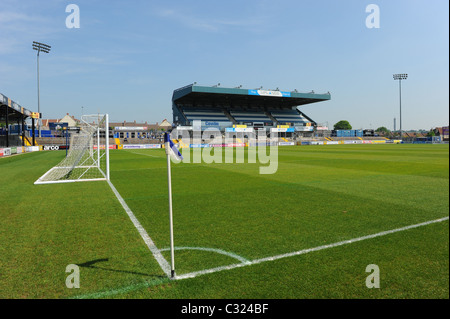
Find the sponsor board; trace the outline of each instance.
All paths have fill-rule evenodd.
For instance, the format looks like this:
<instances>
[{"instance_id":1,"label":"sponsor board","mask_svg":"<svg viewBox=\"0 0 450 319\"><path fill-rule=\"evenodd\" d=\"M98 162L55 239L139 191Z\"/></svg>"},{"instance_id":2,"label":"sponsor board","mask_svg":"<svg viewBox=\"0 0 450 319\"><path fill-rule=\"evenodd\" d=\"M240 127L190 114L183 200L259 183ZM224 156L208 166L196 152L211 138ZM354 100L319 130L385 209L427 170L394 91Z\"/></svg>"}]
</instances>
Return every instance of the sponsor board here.
<instances>
[{"instance_id":1,"label":"sponsor board","mask_svg":"<svg viewBox=\"0 0 450 319\"><path fill-rule=\"evenodd\" d=\"M48 123L49 129L52 130L56 130L67 129L68 127L68 123Z\"/></svg>"},{"instance_id":2,"label":"sponsor board","mask_svg":"<svg viewBox=\"0 0 450 319\"><path fill-rule=\"evenodd\" d=\"M223 143L221 144L190 144L189 147L192 148L208 148L225 147L243 147L247 146L246 143Z\"/></svg>"},{"instance_id":3,"label":"sponsor board","mask_svg":"<svg viewBox=\"0 0 450 319\"><path fill-rule=\"evenodd\" d=\"M4 156L4 152L2 148L0 148L0 157Z\"/></svg>"},{"instance_id":4,"label":"sponsor board","mask_svg":"<svg viewBox=\"0 0 450 319\"><path fill-rule=\"evenodd\" d=\"M204 124L206 126L213 126L217 127L220 126L219 122L211 121L205 121Z\"/></svg>"},{"instance_id":5,"label":"sponsor board","mask_svg":"<svg viewBox=\"0 0 450 319\"><path fill-rule=\"evenodd\" d=\"M112 149L117 149L117 145L109 145L109 147L107 148ZM100 149L105 149L105 145L100 145ZM93 148L95 150L97 149L97 145L94 145ZM60 146L60 150L61 149L65 147Z\"/></svg>"},{"instance_id":6,"label":"sponsor board","mask_svg":"<svg viewBox=\"0 0 450 319\"><path fill-rule=\"evenodd\" d=\"M43 145L43 150L46 151L56 151L60 149L61 148L57 145L45 145L44 147Z\"/></svg>"},{"instance_id":7,"label":"sponsor board","mask_svg":"<svg viewBox=\"0 0 450 319\"><path fill-rule=\"evenodd\" d=\"M127 145L123 145L123 149L157 149L161 148L161 144L129 144ZM115 145L113 145L109 147L114 147L114 150L117 146Z\"/></svg>"},{"instance_id":8,"label":"sponsor board","mask_svg":"<svg viewBox=\"0 0 450 319\"><path fill-rule=\"evenodd\" d=\"M295 132L295 128L291 127L293 128L290 127L288 128L273 128L272 127L271 132Z\"/></svg>"},{"instance_id":9,"label":"sponsor board","mask_svg":"<svg viewBox=\"0 0 450 319\"><path fill-rule=\"evenodd\" d=\"M293 142L279 142L278 145L281 146L293 146L296 144Z\"/></svg>"},{"instance_id":10,"label":"sponsor board","mask_svg":"<svg viewBox=\"0 0 450 319\"><path fill-rule=\"evenodd\" d=\"M314 131L314 127L312 126L295 126L295 130L298 131L306 132L310 132Z\"/></svg>"},{"instance_id":11,"label":"sponsor board","mask_svg":"<svg viewBox=\"0 0 450 319\"><path fill-rule=\"evenodd\" d=\"M33 119L37 119L41 118L41 114L37 112L31 112L31 116Z\"/></svg>"},{"instance_id":12,"label":"sponsor board","mask_svg":"<svg viewBox=\"0 0 450 319\"><path fill-rule=\"evenodd\" d=\"M10 156L11 154L11 149L9 148L3 148L2 151L3 155L2 153L2 156Z\"/></svg>"},{"instance_id":13,"label":"sponsor board","mask_svg":"<svg viewBox=\"0 0 450 319\"><path fill-rule=\"evenodd\" d=\"M189 144L189 147L192 148L204 148L209 147L209 144Z\"/></svg>"},{"instance_id":14,"label":"sponsor board","mask_svg":"<svg viewBox=\"0 0 450 319\"><path fill-rule=\"evenodd\" d=\"M289 92L276 91L266 90L248 90L248 95L266 96L281 97L291 97L291 93Z\"/></svg>"},{"instance_id":15,"label":"sponsor board","mask_svg":"<svg viewBox=\"0 0 450 319\"><path fill-rule=\"evenodd\" d=\"M32 152L39 151L40 149L40 147L38 146L28 146L24 149L26 149L26 152Z\"/></svg>"},{"instance_id":16,"label":"sponsor board","mask_svg":"<svg viewBox=\"0 0 450 319\"><path fill-rule=\"evenodd\" d=\"M232 128L226 128L225 131L228 132L246 132L248 133L253 132L253 128L234 127Z\"/></svg>"},{"instance_id":17,"label":"sponsor board","mask_svg":"<svg viewBox=\"0 0 450 319\"><path fill-rule=\"evenodd\" d=\"M215 148L216 147L227 147L227 144L209 144L209 147Z\"/></svg>"},{"instance_id":18,"label":"sponsor board","mask_svg":"<svg viewBox=\"0 0 450 319\"><path fill-rule=\"evenodd\" d=\"M226 147L244 147L247 145L244 143L230 143L226 144Z\"/></svg>"}]
</instances>

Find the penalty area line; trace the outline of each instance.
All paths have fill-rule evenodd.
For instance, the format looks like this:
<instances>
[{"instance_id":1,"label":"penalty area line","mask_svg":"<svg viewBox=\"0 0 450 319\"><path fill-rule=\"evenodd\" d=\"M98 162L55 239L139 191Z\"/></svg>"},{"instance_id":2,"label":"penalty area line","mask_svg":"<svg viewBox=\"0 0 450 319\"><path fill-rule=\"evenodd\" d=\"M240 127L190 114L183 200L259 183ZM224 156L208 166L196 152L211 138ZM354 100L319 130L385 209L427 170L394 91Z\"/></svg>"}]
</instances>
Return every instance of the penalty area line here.
<instances>
[{"instance_id":1,"label":"penalty area line","mask_svg":"<svg viewBox=\"0 0 450 319\"><path fill-rule=\"evenodd\" d=\"M394 229L360 237L325 245L293 252L249 261L242 263L208 269L176 276L175 280L189 279L204 275L222 271L234 269L258 264L270 261L274 261L286 258L323 250L333 248L358 242L388 235L395 233L400 232L441 222L448 221L450 217L446 217L421 223Z\"/></svg>"}]
</instances>

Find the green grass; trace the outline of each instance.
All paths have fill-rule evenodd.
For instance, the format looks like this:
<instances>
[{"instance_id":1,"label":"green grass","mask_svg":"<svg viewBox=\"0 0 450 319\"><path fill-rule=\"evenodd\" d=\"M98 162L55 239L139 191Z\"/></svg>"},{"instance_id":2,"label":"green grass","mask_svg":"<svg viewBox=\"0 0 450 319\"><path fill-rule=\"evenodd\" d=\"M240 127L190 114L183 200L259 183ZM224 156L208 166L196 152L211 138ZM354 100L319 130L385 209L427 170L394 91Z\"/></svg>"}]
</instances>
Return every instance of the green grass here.
<instances>
[{"instance_id":1,"label":"green grass","mask_svg":"<svg viewBox=\"0 0 450 319\"><path fill-rule=\"evenodd\" d=\"M176 281L168 280L106 182L96 182L33 186L34 181L63 158L63 152L41 152L0 159L0 196L2 208L0 214L0 298L70 298L75 297L98 298L449 298L449 226L447 221L330 249ZM433 220L448 216L449 204L449 145L405 145L356 145L280 147L278 169L274 175L259 175L260 164L200 164L184 163L172 165L175 241L176 247L196 247L218 249L252 260L288 253ZM164 150L111 151L111 181L159 249L169 248L167 170ZM175 252L178 275L239 263L232 257L208 251L181 250ZM68 289L65 285L67 264L81 265L80 289ZM378 264L381 275L381 289L367 289L365 267L370 264ZM170 262L170 253L166 251L162 254Z\"/></svg>"}]
</instances>

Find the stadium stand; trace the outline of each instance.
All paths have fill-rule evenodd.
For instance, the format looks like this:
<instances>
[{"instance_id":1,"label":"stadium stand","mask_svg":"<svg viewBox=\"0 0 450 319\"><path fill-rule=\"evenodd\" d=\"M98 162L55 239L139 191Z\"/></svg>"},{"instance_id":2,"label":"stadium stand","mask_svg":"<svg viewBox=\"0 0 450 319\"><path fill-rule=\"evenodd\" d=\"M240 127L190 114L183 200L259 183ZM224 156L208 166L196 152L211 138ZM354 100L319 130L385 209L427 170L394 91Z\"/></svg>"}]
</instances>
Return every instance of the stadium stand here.
<instances>
[{"instance_id":1,"label":"stadium stand","mask_svg":"<svg viewBox=\"0 0 450 319\"><path fill-rule=\"evenodd\" d=\"M15 146L25 146L27 130L25 120L31 119L32 127L33 129L35 126L35 119L39 119L40 113L32 112L23 107L6 96L0 93L0 123L4 124L5 127L0 130L0 146L4 147ZM31 143L35 146L35 136L33 132ZM13 129L14 124L17 129L15 132Z\"/></svg>"},{"instance_id":2,"label":"stadium stand","mask_svg":"<svg viewBox=\"0 0 450 319\"><path fill-rule=\"evenodd\" d=\"M288 92L277 90L272 91L259 89L228 88L216 86L211 87L194 84L174 90L172 100L173 121L174 127L181 127L185 129L192 129L193 122L201 123L202 130L212 127L219 128L223 133L237 125L241 125L251 130L262 130L270 131L277 130L282 138L288 139L292 137L294 132L306 133L311 134L317 123L299 110L299 106L330 100L331 94L301 93L294 91Z\"/></svg>"}]
</instances>

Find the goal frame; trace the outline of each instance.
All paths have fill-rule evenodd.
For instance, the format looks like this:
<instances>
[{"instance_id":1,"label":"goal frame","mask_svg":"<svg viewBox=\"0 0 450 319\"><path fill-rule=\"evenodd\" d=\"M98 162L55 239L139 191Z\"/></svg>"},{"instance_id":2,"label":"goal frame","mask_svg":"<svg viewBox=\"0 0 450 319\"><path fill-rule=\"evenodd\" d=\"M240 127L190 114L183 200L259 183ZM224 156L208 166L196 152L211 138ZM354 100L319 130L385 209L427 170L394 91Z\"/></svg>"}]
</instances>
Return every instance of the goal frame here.
<instances>
[{"instance_id":1,"label":"goal frame","mask_svg":"<svg viewBox=\"0 0 450 319\"><path fill-rule=\"evenodd\" d=\"M110 181L109 145L109 114L93 114L91 115L83 115L81 119L83 125L94 129L96 130L89 133L94 136L93 134L96 133L95 137L92 142L90 142L89 148L84 152L89 152L89 159L93 160L94 165L89 165L83 166L86 160L79 165L78 164L72 167L57 166L62 163L60 163L49 170L36 181L34 183L35 185L46 184L53 184L66 183L81 182L104 181ZM61 169L69 169L71 173L75 169L86 169L85 172L75 179L46 180L46 177L56 170ZM95 178L82 178L85 173L92 168L97 168L103 177ZM95 128L88 120L84 120L90 118L104 119L104 125L97 124ZM101 155L101 150L104 144L100 144L101 136L100 131L104 131L105 135L105 141L104 146L105 152ZM105 156L105 169L101 169L101 161ZM70 147L69 149L69 156L70 154Z\"/></svg>"}]
</instances>

